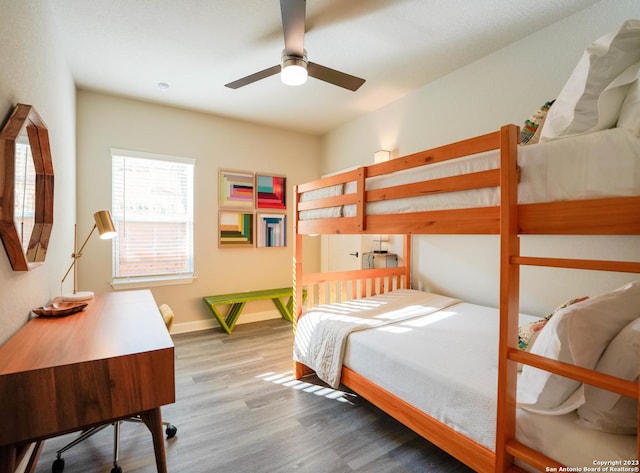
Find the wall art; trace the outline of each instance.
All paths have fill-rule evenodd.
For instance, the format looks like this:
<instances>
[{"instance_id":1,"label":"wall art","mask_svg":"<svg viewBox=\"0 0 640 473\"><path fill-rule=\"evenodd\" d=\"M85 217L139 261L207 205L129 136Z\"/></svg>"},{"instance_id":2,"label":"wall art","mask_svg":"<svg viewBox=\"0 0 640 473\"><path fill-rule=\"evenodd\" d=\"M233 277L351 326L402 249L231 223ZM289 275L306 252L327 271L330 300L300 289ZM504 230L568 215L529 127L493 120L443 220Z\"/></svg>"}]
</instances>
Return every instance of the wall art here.
<instances>
[{"instance_id":1,"label":"wall art","mask_svg":"<svg viewBox=\"0 0 640 473\"><path fill-rule=\"evenodd\" d=\"M257 247L286 247L286 214L277 214L257 213Z\"/></svg>"},{"instance_id":2,"label":"wall art","mask_svg":"<svg viewBox=\"0 0 640 473\"><path fill-rule=\"evenodd\" d=\"M256 179L257 194L256 205L257 209L269 209L286 210L286 177L280 176L257 174Z\"/></svg>"},{"instance_id":3,"label":"wall art","mask_svg":"<svg viewBox=\"0 0 640 473\"><path fill-rule=\"evenodd\" d=\"M254 174L249 172L226 170L219 170L219 206L222 208L242 208L253 209L255 196L254 187Z\"/></svg>"},{"instance_id":4,"label":"wall art","mask_svg":"<svg viewBox=\"0 0 640 473\"><path fill-rule=\"evenodd\" d=\"M219 212L219 248L245 247L254 247L253 213L240 212L221 210Z\"/></svg>"}]
</instances>

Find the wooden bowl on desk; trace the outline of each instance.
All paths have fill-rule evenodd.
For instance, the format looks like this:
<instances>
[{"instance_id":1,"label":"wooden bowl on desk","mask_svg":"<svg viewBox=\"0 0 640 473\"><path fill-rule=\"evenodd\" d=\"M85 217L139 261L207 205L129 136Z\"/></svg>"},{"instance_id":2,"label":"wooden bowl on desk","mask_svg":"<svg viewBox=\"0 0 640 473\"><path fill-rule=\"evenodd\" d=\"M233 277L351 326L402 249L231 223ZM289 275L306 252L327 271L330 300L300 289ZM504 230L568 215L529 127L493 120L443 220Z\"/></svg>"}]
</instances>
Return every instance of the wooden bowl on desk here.
<instances>
[{"instance_id":1,"label":"wooden bowl on desk","mask_svg":"<svg viewBox=\"0 0 640 473\"><path fill-rule=\"evenodd\" d=\"M88 302L70 302L62 301L60 298L56 298L46 305L32 309L33 313L39 316L46 317L59 317L71 315L85 310L88 305Z\"/></svg>"}]
</instances>

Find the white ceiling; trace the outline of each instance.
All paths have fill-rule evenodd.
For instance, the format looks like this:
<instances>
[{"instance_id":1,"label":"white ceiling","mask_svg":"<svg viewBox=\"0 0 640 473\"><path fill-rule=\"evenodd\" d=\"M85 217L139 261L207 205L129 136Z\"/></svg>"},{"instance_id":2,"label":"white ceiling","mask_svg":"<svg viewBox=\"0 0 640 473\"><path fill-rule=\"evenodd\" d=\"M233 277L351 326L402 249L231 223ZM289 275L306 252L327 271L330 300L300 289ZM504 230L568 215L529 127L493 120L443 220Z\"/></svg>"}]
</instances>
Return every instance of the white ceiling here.
<instances>
[{"instance_id":1,"label":"white ceiling","mask_svg":"<svg viewBox=\"0 0 640 473\"><path fill-rule=\"evenodd\" d=\"M366 83L357 91L353 92L310 78L306 84L296 87L285 86L276 75L236 90L225 88L224 84L269 67L279 64L283 43L279 0L53 0L52 5L72 74L79 88L99 91L317 134L321 134L364 113L377 109L442 76L593 4L599 0L308 0L305 45L309 60L366 79ZM161 81L171 87L163 91L156 86Z\"/></svg>"}]
</instances>

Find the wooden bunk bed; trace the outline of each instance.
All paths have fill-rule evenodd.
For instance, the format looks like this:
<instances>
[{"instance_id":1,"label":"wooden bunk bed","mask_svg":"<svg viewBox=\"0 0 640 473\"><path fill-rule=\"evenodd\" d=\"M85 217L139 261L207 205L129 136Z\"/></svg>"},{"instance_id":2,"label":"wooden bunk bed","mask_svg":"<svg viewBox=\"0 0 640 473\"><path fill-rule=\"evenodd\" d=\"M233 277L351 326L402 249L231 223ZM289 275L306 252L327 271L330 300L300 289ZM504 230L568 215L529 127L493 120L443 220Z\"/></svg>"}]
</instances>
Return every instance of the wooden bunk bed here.
<instances>
[{"instance_id":1,"label":"wooden bunk bed","mask_svg":"<svg viewBox=\"0 0 640 473\"><path fill-rule=\"evenodd\" d=\"M343 366L340 381L345 385L444 450L479 472L525 471L522 465L542 471L549 467L558 467L561 463L516 441L516 422L517 364L522 363L635 399L640 403L638 383L518 350L518 330L520 279L520 267L526 265L635 273L640 273L640 262L586 260L524 256L520 254L519 235L640 235L640 198L637 187L635 195L602 197L544 202L519 203L518 194L520 177L519 154L519 128L514 125L506 125L496 132L310 182L295 187L294 334L304 313L301 303L303 287L307 292L306 309L314 305L364 297L410 287L411 234L498 234L500 239L500 276L498 372L495 449L488 448L418 409L358 373ZM311 234L360 234L404 234L404 251L401 267L321 274L304 274L302 261L303 236ZM451 209L372 213L370 203L480 189L499 189L499 204ZM499 149L499 166L495 169L487 169L411 183L370 188L367 184L370 179L485 153ZM295 376L299 379L311 371L307 366L294 361ZM640 442L636 441L636 459L640 457ZM346 186L355 184L355 191L346 193Z\"/></svg>"}]
</instances>

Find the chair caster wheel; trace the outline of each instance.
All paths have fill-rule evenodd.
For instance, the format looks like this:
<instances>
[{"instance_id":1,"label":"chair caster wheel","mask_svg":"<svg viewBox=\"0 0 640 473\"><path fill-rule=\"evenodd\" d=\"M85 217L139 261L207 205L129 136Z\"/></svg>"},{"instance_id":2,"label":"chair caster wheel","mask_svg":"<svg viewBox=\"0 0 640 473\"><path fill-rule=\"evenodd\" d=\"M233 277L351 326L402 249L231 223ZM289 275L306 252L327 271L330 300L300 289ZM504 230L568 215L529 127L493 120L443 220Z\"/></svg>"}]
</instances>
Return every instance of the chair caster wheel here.
<instances>
[{"instance_id":1,"label":"chair caster wheel","mask_svg":"<svg viewBox=\"0 0 640 473\"><path fill-rule=\"evenodd\" d=\"M122 473L122 470L120 466L117 465L112 468L111 473Z\"/></svg>"},{"instance_id":2,"label":"chair caster wheel","mask_svg":"<svg viewBox=\"0 0 640 473\"><path fill-rule=\"evenodd\" d=\"M64 469L65 463L64 459L62 458L58 458L53 462L52 467L52 473L62 473Z\"/></svg>"},{"instance_id":3,"label":"chair caster wheel","mask_svg":"<svg viewBox=\"0 0 640 473\"><path fill-rule=\"evenodd\" d=\"M165 431L167 438L168 439L172 438L176 435L177 431L177 427L171 424L167 426Z\"/></svg>"}]
</instances>

